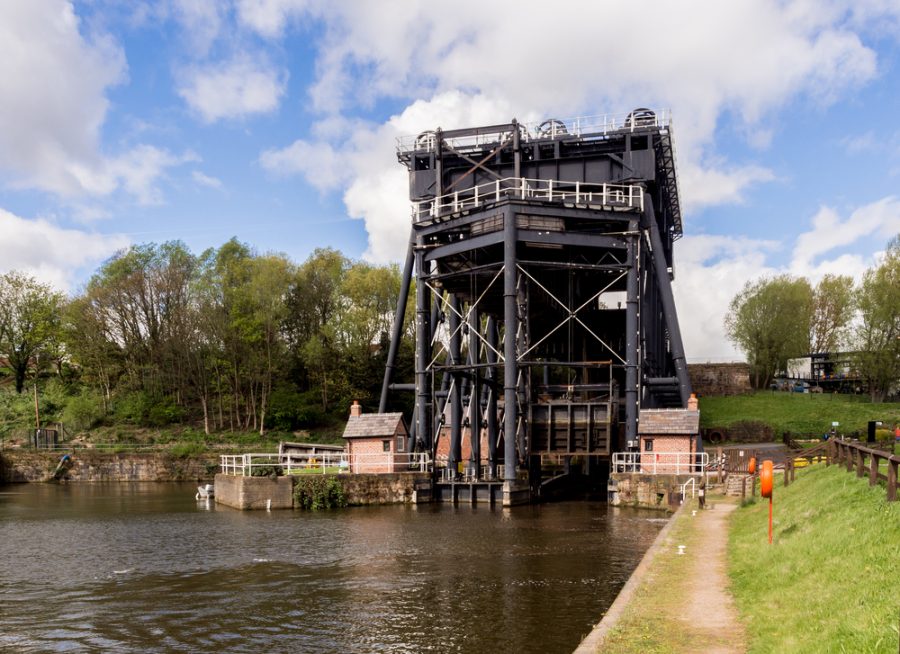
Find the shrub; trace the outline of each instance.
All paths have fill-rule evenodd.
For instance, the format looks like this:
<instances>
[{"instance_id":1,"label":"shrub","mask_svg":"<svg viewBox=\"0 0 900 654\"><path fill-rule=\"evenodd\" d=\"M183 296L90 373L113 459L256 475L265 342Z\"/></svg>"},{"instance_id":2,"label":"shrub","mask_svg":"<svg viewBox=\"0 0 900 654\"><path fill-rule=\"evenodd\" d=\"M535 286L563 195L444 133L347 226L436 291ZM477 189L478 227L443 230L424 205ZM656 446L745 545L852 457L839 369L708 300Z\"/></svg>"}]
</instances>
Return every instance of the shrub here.
<instances>
[{"instance_id":1,"label":"shrub","mask_svg":"<svg viewBox=\"0 0 900 654\"><path fill-rule=\"evenodd\" d=\"M321 476L310 476L295 478L294 504L304 510L310 510L314 511L346 507L348 503L343 486L338 478Z\"/></svg>"},{"instance_id":2,"label":"shrub","mask_svg":"<svg viewBox=\"0 0 900 654\"><path fill-rule=\"evenodd\" d=\"M103 400L100 394L89 389L84 389L81 393L70 398L66 404L62 417L64 423L72 426L77 430L86 430L90 429L100 422L105 415Z\"/></svg>"},{"instance_id":3,"label":"shrub","mask_svg":"<svg viewBox=\"0 0 900 654\"><path fill-rule=\"evenodd\" d=\"M255 477L269 477L274 479L279 476L283 476L284 472L282 466L278 465L266 465L253 467L251 475Z\"/></svg>"},{"instance_id":4,"label":"shrub","mask_svg":"<svg viewBox=\"0 0 900 654\"><path fill-rule=\"evenodd\" d=\"M173 446L170 451L172 455L178 458L186 458L204 453L206 448L202 444L194 442L187 442L185 443L179 443Z\"/></svg>"},{"instance_id":5,"label":"shrub","mask_svg":"<svg viewBox=\"0 0 900 654\"><path fill-rule=\"evenodd\" d=\"M134 391L123 396L116 402L115 415L117 421L140 426L159 427L180 421L184 416L184 409L173 402L172 398L155 396L143 391Z\"/></svg>"}]
</instances>

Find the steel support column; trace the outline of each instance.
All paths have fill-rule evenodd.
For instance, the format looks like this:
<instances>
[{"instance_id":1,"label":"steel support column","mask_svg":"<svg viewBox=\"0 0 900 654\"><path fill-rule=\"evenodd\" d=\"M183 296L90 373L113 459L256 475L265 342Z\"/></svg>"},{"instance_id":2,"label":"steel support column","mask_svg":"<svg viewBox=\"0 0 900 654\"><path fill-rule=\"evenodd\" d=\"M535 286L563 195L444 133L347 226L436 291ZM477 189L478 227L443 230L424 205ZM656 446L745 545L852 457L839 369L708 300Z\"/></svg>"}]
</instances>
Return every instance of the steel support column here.
<instances>
[{"instance_id":1,"label":"steel support column","mask_svg":"<svg viewBox=\"0 0 900 654\"><path fill-rule=\"evenodd\" d=\"M645 211L642 215L643 222L642 227L648 231L652 249L653 262L669 340L671 353L676 374L679 380L679 389L682 407L687 407L687 403L691 393L691 387L671 284L664 252L664 248L655 216L652 200L649 194L645 194Z\"/></svg>"},{"instance_id":2,"label":"steel support column","mask_svg":"<svg viewBox=\"0 0 900 654\"><path fill-rule=\"evenodd\" d=\"M461 457L462 419L463 412L462 403L462 376L455 372L451 374L450 408L450 443L448 465L455 476ZM449 300L448 325L450 333L449 352L450 364L456 366L462 364L460 352L461 348L461 336L460 303L458 297L450 294Z\"/></svg>"},{"instance_id":3,"label":"steel support column","mask_svg":"<svg viewBox=\"0 0 900 654\"><path fill-rule=\"evenodd\" d=\"M509 481L516 481L517 454L516 449L517 423L517 378L518 374L516 338L518 325L517 302L516 217L515 212L507 210L504 214L504 473L504 480Z\"/></svg>"},{"instance_id":4,"label":"steel support column","mask_svg":"<svg viewBox=\"0 0 900 654\"><path fill-rule=\"evenodd\" d=\"M417 281L416 288L416 412L418 438L426 452L433 455L432 442L431 417L431 408L429 399L428 369L431 353L431 309L429 299L429 291L427 285L422 281L426 275L423 244L418 241L415 256Z\"/></svg>"},{"instance_id":5,"label":"steel support column","mask_svg":"<svg viewBox=\"0 0 900 654\"><path fill-rule=\"evenodd\" d=\"M395 314L392 326L391 339L385 370L378 412L382 414L386 411L390 384L400 343L407 302L415 258L414 249L414 237L411 233L404 267L402 272L400 293L398 297Z\"/></svg>"},{"instance_id":6,"label":"steel support column","mask_svg":"<svg viewBox=\"0 0 900 654\"><path fill-rule=\"evenodd\" d=\"M482 414L480 373L477 367L480 363L480 350L481 344L478 336L480 328L480 315L477 307L471 307L468 316L468 337L469 361L475 367L470 386L469 415L469 431L472 457L476 478L480 478L481 458L481 434Z\"/></svg>"},{"instance_id":7,"label":"steel support column","mask_svg":"<svg viewBox=\"0 0 900 654\"><path fill-rule=\"evenodd\" d=\"M488 449L489 472L492 479L496 477L498 460L497 449L499 437L499 431L497 407L497 388L498 370L497 366L498 360L496 352L498 339L496 321L492 316L486 320L486 331L485 340L487 345L486 350L487 362L492 365L487 368L487 377L492 383L488 388L488 394L486 412L486 425Z\"/></svg>"},{"instance_id":8,"label":"steel support column","mask_svg":"<svg viewBox=\"0 0 900 654\"><path fill-rule=\"evenodd\" d=\"M639 236L637 219L629 220L629 233L627 237L627 252L629 267L627 272L626 287L626 362L625 393L625 434L627 448L637 447L637 428L639 404L638 380L639 376L639 343L638 320L639 285L639 262L638 251Z\"/></svg>"}]
</instances>

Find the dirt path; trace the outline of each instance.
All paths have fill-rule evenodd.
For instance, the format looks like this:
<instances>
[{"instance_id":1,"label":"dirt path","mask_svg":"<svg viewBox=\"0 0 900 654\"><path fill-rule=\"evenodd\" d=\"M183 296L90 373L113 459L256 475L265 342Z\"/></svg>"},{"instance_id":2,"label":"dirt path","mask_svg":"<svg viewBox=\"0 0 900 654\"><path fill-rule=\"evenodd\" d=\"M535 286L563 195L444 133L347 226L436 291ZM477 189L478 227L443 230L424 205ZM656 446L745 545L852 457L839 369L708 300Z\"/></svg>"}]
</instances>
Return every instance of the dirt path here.
<instances>
[{"instance_id":1,"label":"dirt path","mask_svg":"<svg viewBox=\"0 0 900 654\"><path fill-rule=\"evenodd\" d=\"M735 654L744 652L745 634L738 617L731 594L727 591L728 581L726 566L728 531L727 518L737 507L735 503L721 502L708 510L698 511L694 526L696 539L692 544L690 555L692 559L689 566L690 573L685 581L683 592L685 602L683 619L690 630L698 632L698 642L717 643L711 648L705 645L701 651L709 654Z\"/></svg>"}]
</instances>

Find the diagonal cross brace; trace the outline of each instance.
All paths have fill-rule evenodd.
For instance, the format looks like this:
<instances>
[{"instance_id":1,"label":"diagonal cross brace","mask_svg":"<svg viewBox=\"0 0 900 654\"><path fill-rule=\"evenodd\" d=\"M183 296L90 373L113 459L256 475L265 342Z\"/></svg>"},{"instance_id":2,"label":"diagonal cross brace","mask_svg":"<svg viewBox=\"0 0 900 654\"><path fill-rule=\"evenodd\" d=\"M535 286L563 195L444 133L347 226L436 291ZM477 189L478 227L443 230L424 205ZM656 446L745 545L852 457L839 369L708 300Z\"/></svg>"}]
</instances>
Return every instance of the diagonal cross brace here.
<instances>
[{"instance_id":1,"label":"diagonal cross brace","mask_svg":"<svg viewBox=\"0 0 900 654\"><path fill-rule=\"evenodd\" d=\"M571 309L548 289L530 274L521 266L517 266L520 271L531 280L552 299L568 312L567 317L549 332L519 356L524 357L571 320L575 320L580 325L620 361L625 364L625 360L608 344L584 323L576 314L589 305L603 293L627 275L627 271L622 273L574 310Z\"/></svg>"}]
</instances>

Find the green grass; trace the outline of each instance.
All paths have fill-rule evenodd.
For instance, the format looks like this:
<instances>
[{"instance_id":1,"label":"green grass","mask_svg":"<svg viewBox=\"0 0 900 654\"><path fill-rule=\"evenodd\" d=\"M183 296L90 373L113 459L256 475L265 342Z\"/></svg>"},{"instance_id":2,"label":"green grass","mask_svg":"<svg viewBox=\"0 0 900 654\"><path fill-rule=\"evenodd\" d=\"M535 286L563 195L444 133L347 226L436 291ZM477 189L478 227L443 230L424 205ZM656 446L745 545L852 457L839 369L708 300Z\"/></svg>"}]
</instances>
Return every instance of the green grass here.
<instances>
[{"instance_id":1,"label":"green grass","mask_svg":"<svg viewBox=\"0 0 900 654\"><path fill-rule=\"evenodd\" d=\"M870 403L867 397L859 396L761 391L752 394L724 397L704 397L700 399L701 426L709 428L727 427L739 421L752 420L769 424L778 438L784 430L796 435L821 435L830 429L832 421L840 422L839 432L846 434L857 432L864 434L869 420L882 420L888 427L900 422L900 403Z\"/></svg>"},{"instance_id":2,"label":"green grass","mask_svg":"<svg viewBox=\"0 0 900 654\"><path fill-rule=\"evenodd\" d=\"M774 544L769 546L766 541L768 507L764 499L743 507L732 517L729 545L729 569L733 594L751 640L749 652L835 653L898 652L900 608L897 574L900 563L900 502L887 503L884 485L869 487L866 479L861 479L841 468L818 464L797 472L796 482L787 489L776 483L774 503Z\"/></svg>"},{"instance_id":3,"label":"green grass","mask_svg":"<svg viewBox=\"0 0 900 654\"><path fill-rule=\"evenodd\" d=\"M332 466L326 467L324 471L321 467L312 466L307 468L292 468L290 472L291 475L312 475L335 474L340 474L343 470L338 466Z\"/></svg>"}]
</instances>

